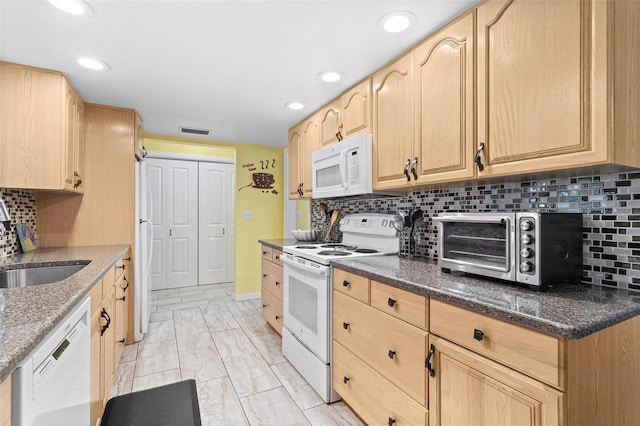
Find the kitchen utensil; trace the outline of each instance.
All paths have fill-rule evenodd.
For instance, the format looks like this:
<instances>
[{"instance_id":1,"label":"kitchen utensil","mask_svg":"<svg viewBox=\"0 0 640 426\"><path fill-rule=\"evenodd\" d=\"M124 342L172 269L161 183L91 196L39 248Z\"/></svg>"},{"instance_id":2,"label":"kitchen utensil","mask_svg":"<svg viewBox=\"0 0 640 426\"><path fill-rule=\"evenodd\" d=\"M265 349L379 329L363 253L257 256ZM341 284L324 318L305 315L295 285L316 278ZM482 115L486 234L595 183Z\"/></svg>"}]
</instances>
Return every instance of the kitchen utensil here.
<instances>
[{"instance_id":1,"label":"kitchen utensil","mask_svg":"<svg viewBox=\"0 0 640 426\"><path fill-rule=\"evenodd\" d=\"M423 218L424 214L422 210L418 208L418 209L414 211L411 215L410 224L411 222L412 230L413 228L413 227L419 219Z\"/></svg>"},{"instance_id":2,"label":"kitchen utensil","mask_svg":"<svg viewBox=\"0 0 640 426\"><path fill-rule=\"evenodd\" d=\"M328 229L325 237L325 241L329 241L331 232L333 227L337 221L339 216L339 211L337 210L333 210L330 221Z\"/></svg>"},{"instance_id":3,"label":"kitchen utensil","mask_svg":"<svg viewBox=\"0 0 640 426\"><path fill-rule=\"evenodd\" d=\"M402 219L402 223L403 227L408 227L409 225L409 214L406 212L401 210L401 211L398 212Z\"/></svg>"},{"instance_id":4,"label":"kitchen utensil","mask_svg":"<svg viewBox=\"0 0 640 426\"><path fill-rule=\"evenodd\" d=\"M321 211L323 215L323 222L326 221L327 211L327 204L323 202L322 201L319 205Z\"/></svg>"}]
</instances>

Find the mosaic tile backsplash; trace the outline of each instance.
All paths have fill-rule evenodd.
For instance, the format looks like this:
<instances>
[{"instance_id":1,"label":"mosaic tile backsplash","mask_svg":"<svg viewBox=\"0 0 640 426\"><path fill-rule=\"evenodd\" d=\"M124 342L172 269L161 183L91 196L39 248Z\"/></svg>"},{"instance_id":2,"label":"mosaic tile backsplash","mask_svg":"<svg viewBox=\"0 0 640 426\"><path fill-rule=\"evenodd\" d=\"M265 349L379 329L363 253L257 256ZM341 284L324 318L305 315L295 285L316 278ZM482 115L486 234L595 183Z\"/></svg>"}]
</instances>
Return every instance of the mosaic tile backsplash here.
<instances>
[{"instance_id":1,"label":"mosaic tile backsplash","mask_svg":"<svg viewBox=\"0 0 640 426\"><path fill-rule=\"evenodd\" d=\"M5 258L22 252L13 224L18 223L27 223L33 231L37 239L36 218L36 205L35 192L26 190L10 189L0 188L0 195L4 201L12 220L12 224L9 230L4 235L0 236L0 259Z\"/></svg>"},{"instance_id":2,"label":"mosaic tile backsplash","mask_svg":"<svg viewBox=\"0 0 640 426\"><path fill-rule=\"evenodd\" d=\"M312 227L324 228L323 215L319 206L320 202L326 202L329 211L338 209L342 215L362 212L397 213L401 211L410 212L420 208L424 213L425 228L414 230L415 257L437 259L437 228L432 218L441 212L572 212L583 213L584 222L583 243L583 282L628 289L640 290L640 172L630 172L567 178L536 180L522 180L492 184L467 186L452 186L447 188L420 190L409 193L405 196L370 199L342 199L312 200ZM403 231L400 255L409 255L409 231ZM334 230L331 238L338 242L341 238L339 230Z\"/></svg>"}]
</instances>

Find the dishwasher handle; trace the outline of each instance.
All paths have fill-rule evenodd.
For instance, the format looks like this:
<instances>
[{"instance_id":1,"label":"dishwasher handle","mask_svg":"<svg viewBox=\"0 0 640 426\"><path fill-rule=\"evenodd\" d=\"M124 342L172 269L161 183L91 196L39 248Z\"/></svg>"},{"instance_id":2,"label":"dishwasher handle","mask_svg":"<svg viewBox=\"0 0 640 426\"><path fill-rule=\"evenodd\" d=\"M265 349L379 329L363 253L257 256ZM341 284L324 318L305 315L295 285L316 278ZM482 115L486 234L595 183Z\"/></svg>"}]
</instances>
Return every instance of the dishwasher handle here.
<instances>
[{"instance_id":1,"label":"dishwasher handle","mask_svg":"<svg viewBox=\"0 0 640 426\"><path fill-rule=\"evenodd\" d=\"M103 335L110 325L111 321L111 319L107 312L106 312L105 308L103 308L101 313L100 316L106 320L106 324L101 327L101 336Z\"/></svg>"}]
</instances>

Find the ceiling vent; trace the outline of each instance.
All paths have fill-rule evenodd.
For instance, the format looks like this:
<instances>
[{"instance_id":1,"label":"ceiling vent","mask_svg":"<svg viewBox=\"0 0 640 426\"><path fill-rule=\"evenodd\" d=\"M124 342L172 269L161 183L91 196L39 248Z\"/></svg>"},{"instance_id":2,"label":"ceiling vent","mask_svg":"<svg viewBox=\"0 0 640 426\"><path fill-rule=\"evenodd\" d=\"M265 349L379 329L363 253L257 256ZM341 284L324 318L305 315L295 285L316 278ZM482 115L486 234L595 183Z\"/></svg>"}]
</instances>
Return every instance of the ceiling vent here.
<instances>
[{"instance_id":1,"label":"ceiling vent","mask_svg":"<svg viewBox=\"0 0 640 426\"><path fill-rule=\"evenodd\" d=\"M190 134L200 135L204 136L208 136L212 130L208 129L201 129L185 127L179 126L179 130L181 133Z\"/></svg>"}]
</instances>

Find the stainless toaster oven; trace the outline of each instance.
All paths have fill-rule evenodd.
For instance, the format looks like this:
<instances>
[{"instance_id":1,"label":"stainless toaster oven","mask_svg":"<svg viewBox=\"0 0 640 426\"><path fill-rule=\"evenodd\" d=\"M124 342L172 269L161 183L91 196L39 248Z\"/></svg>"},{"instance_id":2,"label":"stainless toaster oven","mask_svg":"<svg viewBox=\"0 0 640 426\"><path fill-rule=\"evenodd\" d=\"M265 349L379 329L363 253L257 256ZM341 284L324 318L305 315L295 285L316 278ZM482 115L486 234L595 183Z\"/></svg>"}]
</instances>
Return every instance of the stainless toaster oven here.
<instances>
[{"instance_id":1,"label":"stainless toaster oven","mask_svg":"<svg viewBox=\"0 0 640 426\"><path fill-rule=\"evenodd\" d=\"M545 290L548 285L563 282L579 282L582 275L582 215L575 213L524 213L446 213L434 218L438 225L438 253L439 265L445 273L453 270L511 281L527 285L532 289Z\"/></svg>"}]
</instances>

